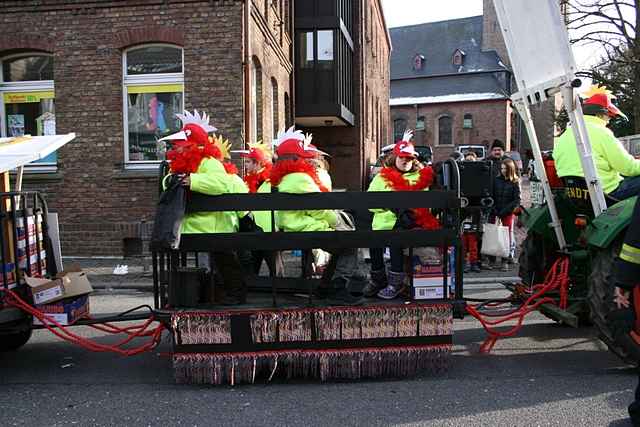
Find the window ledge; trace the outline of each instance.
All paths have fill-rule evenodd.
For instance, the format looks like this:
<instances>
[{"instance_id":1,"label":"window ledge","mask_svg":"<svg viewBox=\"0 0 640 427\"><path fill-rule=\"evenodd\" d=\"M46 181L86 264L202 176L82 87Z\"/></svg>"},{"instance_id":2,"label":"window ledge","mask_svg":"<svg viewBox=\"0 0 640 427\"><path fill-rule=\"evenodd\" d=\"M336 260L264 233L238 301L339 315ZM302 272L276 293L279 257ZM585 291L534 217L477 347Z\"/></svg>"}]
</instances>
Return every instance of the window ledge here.
<instances>
[{"instance_id":1,"label":"window ledge","mask_svg":"<svg viewBox=\"0 0 640 427\"><path fill-rule=\"evenodd\" d=\"M114 175L114 179L128 179L153 178L157 178L159 174L158 168L157 168L142 169L144 168L132 169L125 169L117 171Z\"/></svg>"},{"instance_id":2,"label":"window ledge","mask_svg":"<svg viewBox=\"0 0 640 427\"><path fill-rule=\"evenodd\" d=\"M23 178L21 178L25 181L33 182L35 181L39 182L48 181L60 181L64 178L64 174L60 172L58 168L54 166L50 168L37 168L31 169L28 167L24 167ZM10 174L12 178L16 176L16 170L12 170L9 174Z\"/></svg>"}]
</instances>

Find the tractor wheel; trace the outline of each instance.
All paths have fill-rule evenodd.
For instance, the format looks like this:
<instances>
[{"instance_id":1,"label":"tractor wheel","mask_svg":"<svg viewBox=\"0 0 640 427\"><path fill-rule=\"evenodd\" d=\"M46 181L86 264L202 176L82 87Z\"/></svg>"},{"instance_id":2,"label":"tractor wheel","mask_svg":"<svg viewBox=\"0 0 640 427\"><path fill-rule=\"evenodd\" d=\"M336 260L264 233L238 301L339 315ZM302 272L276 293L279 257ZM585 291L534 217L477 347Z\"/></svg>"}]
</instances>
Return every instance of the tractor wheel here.
<instances>
[{"instance_id":1,"label":"tractor wheel","mask_svg":"<svg viewBox=\"0 0 640 427\"><path fill-rule=\"evenodd\" d=\"M546 260L546 254L544 252L544 244L542 236L535 233L528 233L526 238L523 242L518 260L519 270L519 276L522 280L524 284L533 285L532 281L536 283L540 283L544 279L546 272L545 262L539 262L542 260Z\"/></svg>"},{"instance_id":2,"label":"tractor wheel","mask_svg":"<svg viewBox=\"0 0 640 427\"><path fill-rule=\"evenodd\" d=\"M32 329L30 328L23 331L4 335L0 335L0 352L14 351L26 344L29 340L32 334Z\"/></svg>"},{"instance_id":3,"label":"tractor wheel","mask_svg":"<svg viewBox=\"0 0 640 427\"><path fill-rule=\"evenodd\" d=\"M593 259L591 272L588 278L588 301L591 312L591 318L599 332L599 338L608 346L609 350L618 356L624 361L628 363L633 363L626 350L614 342L613 336L610 329L606 318L607 314L616 308L613 300L614 288L612 280L612 272L615 258L619 252L622 244L622 239L618 239L611 245L607 248L599 251Z\"/></svg>"}]
</instances>

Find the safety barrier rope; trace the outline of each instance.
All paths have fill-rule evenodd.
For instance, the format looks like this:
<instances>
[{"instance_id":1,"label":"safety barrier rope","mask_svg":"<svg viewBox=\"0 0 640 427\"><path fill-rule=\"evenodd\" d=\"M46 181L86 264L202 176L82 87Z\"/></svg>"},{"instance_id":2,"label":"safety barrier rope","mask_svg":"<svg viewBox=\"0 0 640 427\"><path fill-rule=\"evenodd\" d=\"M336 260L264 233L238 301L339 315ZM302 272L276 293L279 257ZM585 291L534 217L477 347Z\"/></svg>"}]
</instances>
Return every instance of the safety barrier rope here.
<instances>
[{"instance_id":1,"label":"safety barrier rope","mask_svg":"<svg viewBox=\"0 0 640 427\"><path fill-rule=\"evenodd\" d=\"M531 294L520 307L507 313L500 313L482 312L484 306L496 308L508 302L505 301L485 304L466 305L467 312L479 321L487 332L488 336L480 347L480 353L489 353L498 339L515 335L521 328L526 315L538 309L540 305L548 303L557 305L562 309L566 309L568 301L569 271L569 257L563 256L555 261L546 275L544 282L531 287ZM505 330L499 331L495 327L513 319L517 319L516 324ZM548 292L558 291L560 295L559 301L547 296ZM489 317L494 318L489 321Z\"/></svg>"},{"instance_id":2,"label":"safety barrier rope","mask_svg":"<svg viewBox=\"0 0 640 427\"><path fill-rule=\"evenodd\" d=\"M125 356L131 356L143 353L151 350L157 346L161 340L162 333L165 327L161 322L154 328L150 325L156 321L152 314L144 323L121 328L109 323L87 325L94 329L113 334L126 334L127 337L113 345L100 344L92 340L74 333L69 330L67 326L62 325L51 317L43 313L23 300L12 290L0 288L0 292L5 292L8 297L4 299L6 303L24 311L36 318L51 332L58 337L64 340L80 346L88 350L96 352L111 352ZM141 345L131 348L121 348L136 338L142 337L151 337L151 339Z\"/></svg>"}]
</instances>

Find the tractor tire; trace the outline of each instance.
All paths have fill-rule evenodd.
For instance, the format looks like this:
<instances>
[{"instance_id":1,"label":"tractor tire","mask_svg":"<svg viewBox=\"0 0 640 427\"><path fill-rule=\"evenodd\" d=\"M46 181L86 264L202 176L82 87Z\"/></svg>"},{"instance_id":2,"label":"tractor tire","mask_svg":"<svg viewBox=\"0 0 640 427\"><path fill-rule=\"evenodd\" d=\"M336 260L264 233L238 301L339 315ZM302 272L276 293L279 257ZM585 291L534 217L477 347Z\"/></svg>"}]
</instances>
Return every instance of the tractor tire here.
<instances>
[{"instance_id":1,"label":"tractor tire","mask_svg":"<svg viewBox=\"0 0 640 427\"><path fill-rule=\"evenodd\" d=\"M28 342L32 334L32 330L30 327L29 329L22 331L14 333L3 335L5 334L0 335L0 352L5 352L14 351L18 349L24 345Z\"/></svg>"},{"instance_id":2,"label":"tractor tire","mask_svg":"<svg viewBox=\"0 0 640 427\"><path fill-rule=\"evenodd\" d=\"M615 258L619 252L622 245L622 237L615 241L607 248L599 251L593 260L591 272L588 278L588 301L591 313L591 319L598 330L600 339L606 344L610 351L615 354L627 363L634 364L627 351L615 342L607 321L607 315L616 308L613 301L614 289L612 278L612 272Z\"/></svg>"},{"instance_id":3,"label":"tractor tire","mask_svg":"<svg viewBox=\"0 0 640 427\"><path fill-rule=\"evenodd\" d=\"M528 233L521 247L520 254L518 258L519 272L519 276L524 284L528 285L532 285L532 281L539 284L544 278L546 273L546 266L539 261L546 259L544 252L544 245L542 236L535 233Z\"/></svg>"}]
</instances>

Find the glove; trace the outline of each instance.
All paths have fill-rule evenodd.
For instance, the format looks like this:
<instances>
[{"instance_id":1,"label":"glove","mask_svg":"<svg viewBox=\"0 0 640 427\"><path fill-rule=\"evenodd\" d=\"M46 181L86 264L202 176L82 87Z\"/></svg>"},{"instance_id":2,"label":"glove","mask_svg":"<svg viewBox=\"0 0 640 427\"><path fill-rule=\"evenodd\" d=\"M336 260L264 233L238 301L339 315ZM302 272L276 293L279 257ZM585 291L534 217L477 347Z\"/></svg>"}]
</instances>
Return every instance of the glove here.
<instances>
[{"instance_id":1,"label":"glove","mask_svg":"<svg viewBox=\"0 0 640 427\"><path fill-rule=\"evenodd\" d=\"M408 230L416 228L415 215L411 209L407 209L399 210L392 210L396 216L396 222L393 229L401 229Z\"/></svg>"},{"instance_id":2,"label":"glove","mask_svg":"<svg viewBox=\"0 0 640 427\"><path fill-rule=\"evenodd\" d=\"M252 214L250 213L242 217L239 221L239 232L262 232L263 230L256 224Z\"/></svg>"}]
</instances>

